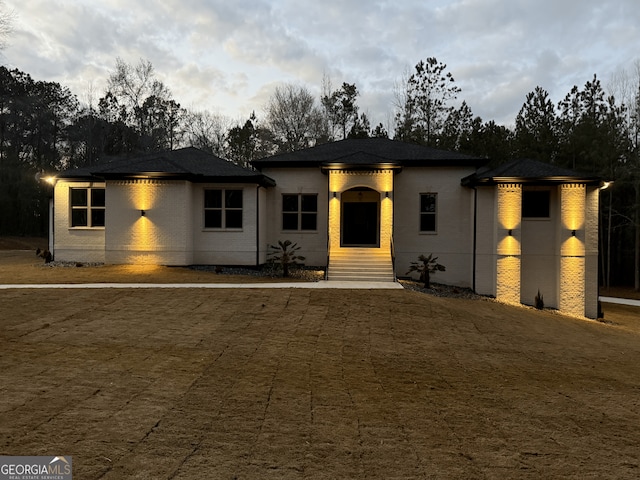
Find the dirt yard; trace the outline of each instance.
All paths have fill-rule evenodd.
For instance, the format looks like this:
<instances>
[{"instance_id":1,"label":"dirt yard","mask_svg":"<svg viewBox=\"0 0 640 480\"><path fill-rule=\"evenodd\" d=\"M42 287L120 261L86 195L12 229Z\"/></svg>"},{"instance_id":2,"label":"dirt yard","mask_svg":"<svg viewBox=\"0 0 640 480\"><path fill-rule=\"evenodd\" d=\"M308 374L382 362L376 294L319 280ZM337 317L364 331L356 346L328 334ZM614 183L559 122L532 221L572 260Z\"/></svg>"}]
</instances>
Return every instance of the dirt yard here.
<instances>
[{"instance_id":1,"label":"dirt yard","mask_svg":"<svg viewBox=\"0 0 640 480\"><path fill-rule=\"evenodd\" d=\"M640 308L605 305L606 323L569 318L553 312L501 305L493 301L439 298L412 291L265 289L119 289L72 290L0 290L0 455L73 455L74 477L80 480L105 479L529 479L552 478L637 479L640 475ZM17 283L19 259L6 253L0 260L0 283ZM65 269L66 281L98 281L108 267ZM50 281L48 267L37 266L21 282ZM152 276L158 281L167 281L173 269L163 269ZM124 282L136 281L125 268Z\"/></svg>"}]
</instances>

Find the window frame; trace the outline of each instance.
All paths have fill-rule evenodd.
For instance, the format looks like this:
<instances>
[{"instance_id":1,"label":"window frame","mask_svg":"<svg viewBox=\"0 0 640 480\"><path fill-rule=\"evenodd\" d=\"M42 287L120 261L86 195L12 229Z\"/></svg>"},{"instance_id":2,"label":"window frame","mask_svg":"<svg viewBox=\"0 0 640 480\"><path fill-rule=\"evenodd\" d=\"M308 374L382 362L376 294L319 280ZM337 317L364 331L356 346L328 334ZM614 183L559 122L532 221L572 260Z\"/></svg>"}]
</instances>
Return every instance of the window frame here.
<instances>
[{"instance_id":1,"label":"window frame","mask_svg":"<svg viewBox=\"0 0 640 480\"><path fill-rule=\"evenodd\" d=\"M283 232L316 233L318 230L318 193L283 193L281 196L282 205L281 212L281 229ZM297 206L295 210L285 210L285 197L296 197L297 202ZM309 197L314 199L315 205L315 210L304 210L304 206L303 197ZM296 223L296 228L286 228L285 215L292 219L295 215ZM303 219L308 219L313 217L314 228L305 228L304 225Z\"/></svg>"},{"instance_id":2,"label":"window frame","mask_svg":"<svg viewBox=\"0 0 640 480\"><path fill-rule=\"evenodd\" d=\"M203 188L203 230L212 231L242 231L244 226L244 188L237 188L216 187L214 188ZM207 207L207 192L220 192L220 206ZM220 212L220 226L207 226L207 212ZM229 199L228 193L233 192L240 192L240 206L227 206ZM240 211L240 226L227 226L231 217L228 213L234 213Z\"/></svg>"},{"instance_id":3,"label":"window frame","mask_svg":"<svg viewBox=\"0 0 640 480\"><path fill-rule=\"evenodd\" d=\"M418 229L420 234L438 234L438 192L423 192L419 194L419 208ZM423 212L423 198L428 196L434 198L433 205L433 212L429 211ZM423 230L423 216L433 216L433 230Z\"/></svg>"},{"instance_id":4,"label":"window frame","mask_svg":"<svg viewBox=\"0 0 640 480\"><path fill-rule=\"evenodd\" d=\"M98 187L88 186L90 187L69 187L69 228L78 229L104 229L106 222L106 189L104 186ZM74 200L74 192L79 192L84 191L85 198L83 204L77 204ZM75 212L84 212L84 222L76 225ZM102 201L97 201L93 192L102 191ZM96 214L100 214L101 220L96 222Z\"/></svg>"}]
</instances>

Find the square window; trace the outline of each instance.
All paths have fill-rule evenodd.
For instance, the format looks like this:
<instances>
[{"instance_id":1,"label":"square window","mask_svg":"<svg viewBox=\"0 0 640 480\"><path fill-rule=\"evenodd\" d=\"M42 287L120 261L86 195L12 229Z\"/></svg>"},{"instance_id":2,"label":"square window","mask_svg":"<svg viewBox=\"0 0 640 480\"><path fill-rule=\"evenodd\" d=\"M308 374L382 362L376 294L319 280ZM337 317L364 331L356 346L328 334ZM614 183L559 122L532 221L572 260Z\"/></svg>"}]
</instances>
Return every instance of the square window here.
<instances>
[{"instance_id":1,"label":"square window","mask_svg":"<svg viewBox=\"0 0 640 480\"><path fill-rule=\"evenodd\" d=\"M239 189L210 189L204 191L204 228L233 229L241 229L243 225L243 190Z\"/></svg>"},{"instance_id":2,"label":"square window","mask_svg":"<svg viewBox=\"0 0 640 480\"><path fill-rule=\"evenodd\" d=\"M299 231L304 230L308 231L317 229L317 211L318 207L317 194L284 194L282 197L282 230L294 230Z\"/></svg>"},{"instance_id":3,"label":"square window","mask_svg":"<svg viewBox=\"0 0 640 480\"><path fill-rule=\"evenodd\" d=\"M550 218L550 191L546 190L536 190L528 191L524 190L522 194L522 218Z\"/></svg>"},{"instance_id":4,"label":"square window","mask_svg":"<svg viewBox=\"0 0 640 480\"><path fill-rule=\"evenodd\" d=\"M71 227L105 227L105 188L70 188L70 202L71 206L70 219Z\"/></svg>"}]
</instances>

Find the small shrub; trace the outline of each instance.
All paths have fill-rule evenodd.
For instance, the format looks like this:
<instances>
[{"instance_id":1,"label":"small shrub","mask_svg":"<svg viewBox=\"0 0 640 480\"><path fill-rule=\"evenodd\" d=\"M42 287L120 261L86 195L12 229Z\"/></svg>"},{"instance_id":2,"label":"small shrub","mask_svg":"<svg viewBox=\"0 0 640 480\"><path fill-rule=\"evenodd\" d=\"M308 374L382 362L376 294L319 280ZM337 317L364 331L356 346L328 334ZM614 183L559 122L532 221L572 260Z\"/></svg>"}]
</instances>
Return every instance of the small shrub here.
<instances>
[{"instance_id":1,"label":"small shrub","mask_svg":"<svg viewBox=\"0 0 640 480\"><path fill-rule=\"evenodd\" d=\"M439 271L446 271L445 267L437 262L438 257L433 257L433 253L428 256L420 255L417 262L412 262L407 273L418 272L420 276L420 281L424 282L424 288L430 288L430 278L431 274L434 274Z\"/></svg>"},{"instance_id":2,"label":"small shrub","mask_svg":"<svg viewBox=\"0 0 640 480\"><path fill-rule=\"evenodd\" d=\"M289 277L289 267L292 265L298 265L298 262L304 261L305 257L301 256L296 253L300 248L297 244L293 243L289 240L279 241L277 245L268 245L271 250L268 254L269 256L269 262L280 265L283 270L283 277Z\"/></svg>"},{"instance_id":3,"label":"small shrub","mask_svg":"<svg viewBox=\"0 0 640 480\"><path fill-rule=\"evenodd\" d=\"M50 263L52 260L52 256L51 252L47 249L43 250L40 250L40 248L37 248L36 253L37 256L43 258L46 264Z\"/></svg>"},{"instance_id":4,"label":"small shrub","mask_svg":"<svg viewBox=\"0 0 640 480\"><path fill-rule=\"evenodd\" d=\"M538 290L538 292L534 300L534 304L535 308L540 310L544 309L544 305L543 296L540 292L540 290Z\"/></svg>"}]
</instances>

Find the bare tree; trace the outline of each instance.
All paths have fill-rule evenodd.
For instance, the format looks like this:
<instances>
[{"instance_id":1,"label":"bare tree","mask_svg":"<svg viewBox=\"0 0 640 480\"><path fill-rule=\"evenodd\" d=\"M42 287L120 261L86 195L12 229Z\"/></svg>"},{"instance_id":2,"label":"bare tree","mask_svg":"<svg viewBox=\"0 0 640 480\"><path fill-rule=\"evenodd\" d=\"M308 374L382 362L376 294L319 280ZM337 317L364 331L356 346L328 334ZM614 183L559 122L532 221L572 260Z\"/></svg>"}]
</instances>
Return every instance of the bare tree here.
<instances>
[{"instance_id":1,"label":"bare tree","mask_svg":"<svg viewBox=\"0 0 640 480\"><path fill-rule=\"evenodd\" d=\"M275 138L281 152L300 150L312 146L321 135L322 129L322 115L320 110L316 105L313 95L303 86L291 84L285 84L276 87L274 93L270 99L266 108L266 121Z\"/></svg>"},{"instance_id":2,"label":"bare tree","mask_svg":"<svg viewBox=\"0 0 640 480\"><path fill-rule=\"evenodd\" d=\"M185 142L188 146L192 146L221 157L224 157L226 136L233 123L230 119L222 115L213 113L206 111L187 111L185 118L185 127L186 133Z\"/></svg>"},{"instance_id":3,"label":"bare tree","mask_svg":"<svg viewBox=\"0 0 640 480\"><path fill-rule=\"evenodd\" d=\"M119 121L128 126L136 129L140 139L140 146L146 150L152 150L172 148L179 143L180 132L179 127L183 111L178 103L173 100L170 90L156 77L154 68L150 61L142 59L135 65L129 64L117 57L115 70L111 72L108 81L108 90L100 101L101 113L106 120L113 121Z\"/></svg>"}]
</instances>

